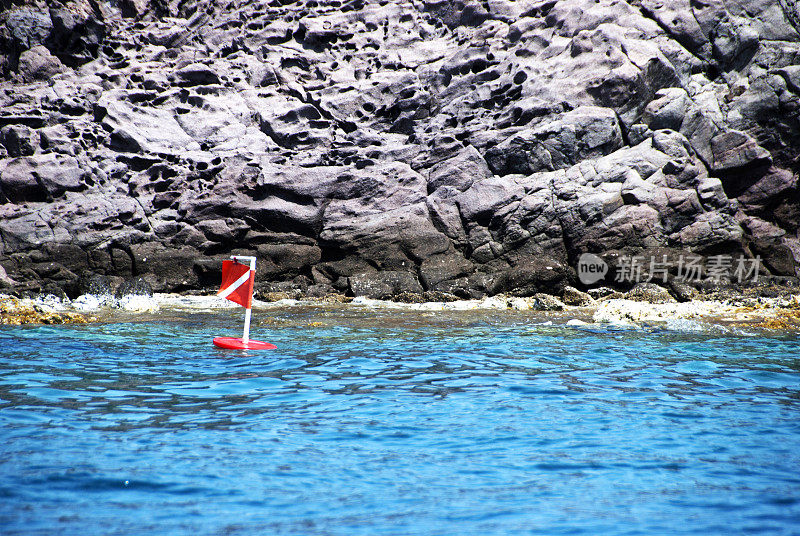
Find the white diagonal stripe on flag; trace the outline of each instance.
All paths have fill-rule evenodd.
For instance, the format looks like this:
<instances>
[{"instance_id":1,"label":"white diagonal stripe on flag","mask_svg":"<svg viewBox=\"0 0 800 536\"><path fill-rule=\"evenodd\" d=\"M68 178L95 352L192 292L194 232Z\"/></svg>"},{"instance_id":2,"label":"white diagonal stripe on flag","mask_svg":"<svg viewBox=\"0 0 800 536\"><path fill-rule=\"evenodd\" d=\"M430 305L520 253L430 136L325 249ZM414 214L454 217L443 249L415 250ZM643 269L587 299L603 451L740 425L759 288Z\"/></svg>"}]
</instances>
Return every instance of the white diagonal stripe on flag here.
<instances>
[{"instance_id":1,"label":"white diagonal stripe on flag","mask_svg":"<svg viewBox=\"0 0 800 536\"><path fill-rule=\"evenodd\" d=\"M235 291L242 285L247 282L251 274L251 270L248 270L228 287L218 292L219 297L226 298Z\"/></svg>"}]
</instances>

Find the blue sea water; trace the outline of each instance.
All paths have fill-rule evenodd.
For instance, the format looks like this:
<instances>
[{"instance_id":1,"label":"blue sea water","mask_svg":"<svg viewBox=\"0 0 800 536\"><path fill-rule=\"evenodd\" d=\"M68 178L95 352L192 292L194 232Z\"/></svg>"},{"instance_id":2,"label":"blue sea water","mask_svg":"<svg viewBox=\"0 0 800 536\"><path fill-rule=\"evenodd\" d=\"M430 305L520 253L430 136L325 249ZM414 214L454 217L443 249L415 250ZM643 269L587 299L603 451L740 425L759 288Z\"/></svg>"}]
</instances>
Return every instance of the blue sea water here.
<instances>
[{"instance_id":1,"label":"blue sea water","mask_svg":"<svg viewBox=\"0 0 800 536\"><path fill-rule=\"evenodd\" d=\"M256 534L350 535L687 534L800 534L800 338L795 334L750 334L721 329L690 331L554 325L530 313L507 311L438 313L352 307L295 307L256 312L252 336L278 344L274 351L222 351L211 346L213 335L236 335L242 318L238 312L178 313L83 326L0 327L0 533L5 535Z\"/></svg>"}]
</instances>

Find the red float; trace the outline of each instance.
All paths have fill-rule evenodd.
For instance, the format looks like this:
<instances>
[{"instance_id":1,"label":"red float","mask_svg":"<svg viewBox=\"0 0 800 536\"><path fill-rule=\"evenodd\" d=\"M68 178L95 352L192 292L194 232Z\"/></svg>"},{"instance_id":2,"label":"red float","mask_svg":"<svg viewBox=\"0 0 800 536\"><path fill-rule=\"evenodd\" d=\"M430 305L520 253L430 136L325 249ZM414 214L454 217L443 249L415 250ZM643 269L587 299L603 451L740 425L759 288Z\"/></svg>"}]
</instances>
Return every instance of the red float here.
<instances>
[{"instance_id":1,"label":"red float","mask_svg":"<svg viewBox=\"0 0 800 536\"><path fill-rule=\"evenodd\" d=\"M276 349L277 347L273 344L262 341L250 339L246 341L240 338L228 337L217 337L213 339L213 344L219 348L230 349L246 349L261 350Z\"/></svg>"}]
</instances>

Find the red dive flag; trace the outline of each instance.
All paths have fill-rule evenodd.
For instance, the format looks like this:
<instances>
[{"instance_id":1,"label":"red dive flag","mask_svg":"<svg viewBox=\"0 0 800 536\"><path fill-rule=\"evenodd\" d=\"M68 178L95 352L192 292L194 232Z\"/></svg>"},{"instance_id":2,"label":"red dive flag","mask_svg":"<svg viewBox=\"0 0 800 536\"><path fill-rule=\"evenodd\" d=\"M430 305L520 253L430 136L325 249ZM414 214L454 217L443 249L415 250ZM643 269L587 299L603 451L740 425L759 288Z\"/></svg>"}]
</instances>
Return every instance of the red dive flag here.
<instances>
[{"instance_id":1,"label":"red dive flag","mask_svg":"<svg viewBox=\"0 0 800 536\"><path fill-rule=\"evenodd\" d=\"M252 308L252 298L254 282L254 272L247 265L234 261L224 259L222 269L222 284L217 295L239 304L248 309Z\"/></svg>"}]
</instances>

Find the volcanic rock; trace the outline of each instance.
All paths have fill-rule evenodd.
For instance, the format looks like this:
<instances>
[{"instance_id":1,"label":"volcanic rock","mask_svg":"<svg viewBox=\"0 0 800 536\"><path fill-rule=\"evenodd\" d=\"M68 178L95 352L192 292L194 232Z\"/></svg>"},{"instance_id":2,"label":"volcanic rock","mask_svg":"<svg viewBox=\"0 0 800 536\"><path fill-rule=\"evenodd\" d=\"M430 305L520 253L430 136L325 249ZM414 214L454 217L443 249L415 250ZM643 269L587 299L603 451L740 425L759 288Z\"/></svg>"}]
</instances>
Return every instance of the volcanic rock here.
<instances>
[{"instance_id":1,"label":"volcanic rock","mask_svg":"<svg viewBox=\"0 0 800 536\"><path fill-rule=\"evenodd\" d=\"M216 287L220 261L234 253L259 256L258 281L267 289L325 295L335 292L374 297L452 295L470 299L497 293L526 297L546 292L561 295L576 277L573 268L581 254L665 248L706 257L724 253L762 262L769 275L797 276L800 269L798 154L800 147L800 17L793 2L746 0L738 3L641 0L467 1L234 1L174 2L64 0L60 3L20 0L0 12L0 263L19 292L52 283L75 294L86 272L112 278L144 278L154 291L185 291Z\"/></svg>"}]
</instances>

